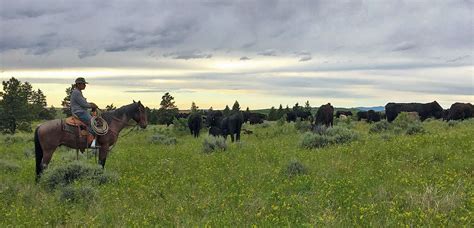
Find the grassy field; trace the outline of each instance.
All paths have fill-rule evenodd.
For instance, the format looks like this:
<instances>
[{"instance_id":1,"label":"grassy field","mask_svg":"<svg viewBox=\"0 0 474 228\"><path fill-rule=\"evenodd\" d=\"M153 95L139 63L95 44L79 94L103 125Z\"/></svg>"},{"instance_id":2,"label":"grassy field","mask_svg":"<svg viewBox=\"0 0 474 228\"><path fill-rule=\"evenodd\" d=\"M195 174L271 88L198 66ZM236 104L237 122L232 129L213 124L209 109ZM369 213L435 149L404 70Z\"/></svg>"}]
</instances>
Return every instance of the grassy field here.
<instances>
[{"instance_id":1,"label":"grassy field","mask_svg":"<svg viewBox=\"0 0 474 228\"><path fill-rule=\"evenodd\" d=\"M279 125L275 122L243 127L254 132L250 135L243 135L241 142L231 144L228 139L226 151L203 152L203 142L208 135L195 139L190 135L160 126L150 126L145 130L133 132L121 138L109 156L104 175L97 171L94 156L81 155L79 162L75 162L76 152L62 147L55 153L49 168L39 185L34 183L34 167L33 134L20 133L14 136L0 136L0 226L17 225L28 226L57 225L80 226L205 226L295 226L419 226L472 226L474 198L473 187L474 155L474 120L448 123L434 120L422 122L423 131L408 135L399 128L377 133L368 133L373 125L362 122L339 123L357 134L355 140L342 144L335 143L320 148L306 149L300 145L303 134L295 128L295 123ZM106 181L95 181L90 176L62 185L50 186L48 181L63 181L56 175L63 167L85 167L92 170ZM158 136L167 138L163 141L157 140Z\"/></svg>"}]
</instances>

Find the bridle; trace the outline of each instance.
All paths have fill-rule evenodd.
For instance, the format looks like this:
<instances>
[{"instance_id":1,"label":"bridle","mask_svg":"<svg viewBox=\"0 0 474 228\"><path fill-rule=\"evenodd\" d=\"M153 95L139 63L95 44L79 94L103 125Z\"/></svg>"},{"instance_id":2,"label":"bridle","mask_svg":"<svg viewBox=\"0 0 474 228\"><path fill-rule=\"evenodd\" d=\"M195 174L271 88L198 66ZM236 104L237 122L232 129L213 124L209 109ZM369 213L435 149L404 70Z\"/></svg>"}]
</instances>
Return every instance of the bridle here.
<instances>
[{"instance_id":1,"label":"bridle","mask_svg":"<svg viewBox=\"0 0 474 228\"><path fill-rule=\"evenodd\" d=\"M135 122L137 123L135 124L129 124L129 122L127 121L125 121L117 117L113 116L111 118L116 121L123 124L128 127L133 127L126 133L119 136L122 137L123 137L127 135L136 129L140 128L139 127L139 125L142 120L141 118L142 118L140 114L140 120ZM113 131L115 130L109 129L110 132L116 137L118 136L118 132ZM140 109L139 111L141 112Z\"/></svg>"}]
</instances>

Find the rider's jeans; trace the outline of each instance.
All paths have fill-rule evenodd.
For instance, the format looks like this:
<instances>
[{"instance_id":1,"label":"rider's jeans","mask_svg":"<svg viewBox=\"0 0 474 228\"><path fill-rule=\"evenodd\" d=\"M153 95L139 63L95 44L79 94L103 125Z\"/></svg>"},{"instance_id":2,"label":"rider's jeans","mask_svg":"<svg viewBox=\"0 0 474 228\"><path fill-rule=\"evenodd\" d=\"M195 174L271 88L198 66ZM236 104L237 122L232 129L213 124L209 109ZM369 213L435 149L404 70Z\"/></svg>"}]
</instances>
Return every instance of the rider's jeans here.
<instances>
[{"instance_id":1,"label":"rider's jeans","mask_svg":"<svg viewBox=\"0 0 474 228\"><path fill-rule=\"evenodd\" d=\"M91 126L91 122L92 116L87 112L79 112L81 113L76 113L76 114L79 118L80 120L86 124L87 124L88 128L88 131L95 136L95 132L92 130Z\"/></svg>"}]
</instances>

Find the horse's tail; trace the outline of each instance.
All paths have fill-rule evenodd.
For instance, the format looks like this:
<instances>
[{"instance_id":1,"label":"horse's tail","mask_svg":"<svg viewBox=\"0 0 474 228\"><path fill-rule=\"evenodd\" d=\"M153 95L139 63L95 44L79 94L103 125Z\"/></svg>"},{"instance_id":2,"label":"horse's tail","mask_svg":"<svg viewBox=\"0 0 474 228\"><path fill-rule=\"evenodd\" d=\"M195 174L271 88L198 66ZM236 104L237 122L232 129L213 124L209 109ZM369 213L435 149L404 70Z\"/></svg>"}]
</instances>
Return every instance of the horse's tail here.
<instances>
[{"instance_id":1,"label":"horse's tail","mask_svg":"<svg viewBox=\"0 0 474 228\"><path fill-rule=\"evenodd\" d=\"M38 179L41 173L42 169L41 164L43 156L43 150L40 143L38 131L39 127L38 126L35 130L34 137L35 150L36 168L36 177L38 181Z\"/></svg>"}]
</instances>

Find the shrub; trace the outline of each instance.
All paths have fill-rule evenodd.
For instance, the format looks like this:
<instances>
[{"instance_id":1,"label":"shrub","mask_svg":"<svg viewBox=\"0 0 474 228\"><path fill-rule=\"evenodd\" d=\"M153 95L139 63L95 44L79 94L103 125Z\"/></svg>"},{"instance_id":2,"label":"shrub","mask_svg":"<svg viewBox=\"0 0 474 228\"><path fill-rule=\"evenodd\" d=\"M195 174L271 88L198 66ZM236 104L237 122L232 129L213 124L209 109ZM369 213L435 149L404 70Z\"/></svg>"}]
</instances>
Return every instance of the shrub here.
<instances>
[{"instance_id":1,"label":"shrub","mask_svg":"<svg viewBox=\"0 0 474 228\"><path fill-rule=\"evenodd\" d=\"M70 186L66 186L61 189L60 198L61 201L74 202L80 202L87 203L95 200L96 199L98 194L96 190L89 186L80 186L76 187Z\"/></svg>"},{"instance_id":2,"label":"shrub","mask_svg":"<svg viewBox=\"0 0 474 228\"><path fill-rule=\"evenodd\" d=\"M328 136L324 135L314 134L315 133L306 132L302 137L300 144L303 148L309 149L318 148L324 147L330 144L331 140Z\"/></svg>"},{"instance_id":3,"label":"shrub","mask_svg":"<svg viewBox=\"0 0 474 228\"><path fill-rule=\"evenodd\" d=\"M169 145L173 145L177 144L177 139L174 137L169 136L160 134L156 134L150 137L150 143L155 144Z\"/></svg>"},{"instance_id":4,"label":"shrub","mask_svg":"<svg viewBox=\"0 0 474 228\"><path fill-rule=\"evenodd\" d=\"M396 118L393 122L395 126L401 127L402 129L406 129L409 125L415 123L415 122L419 122L419 115L413 112L401 112Z\"/></svg>"},{"instance_id":5,"label":"shrub","mask_svg":"<svg viewBox=\"0 0 474 228\"><path fill-rule=\"evenodd\" d=\"M316 134L323 135L326 133L327 129L328 128L324 125L315 125L314 127L313 125L312 132Z\"/></svg>"},{"instance_id":6,"label":"shrub","mask_svg":"<svg viewBox=\"0 0 474 228\"><path fill-rule=\"evenodd\" d=\"M20 170L21 167L17 164L13 162L4 160L0 160L0 170L3 170L7 172L15 172L19 170Z\"/></svg>"},{"instance_id":7,"label":"shrub","mask_svg":"<svg viewBox=\"0 0 474 228\"><path fill-rule=\"evenodd\" d=\"M285 125L286 121L286 115L283 116L283 117L277 120L277 124L278 126L282 126Z\"/></svg>"},{"instance_id":8,"label":"shrub","mask_svg":"<svg viewBox=\"0 0 474 228\"><path fill-rule=\"evenodd\" d=\"M209 136L205 138L203 142L203 152L206 153L210 153L218 150L222 151L224 151L227 149L227 145L224 138L219 136L217 137L211 136Z\"/></svg>"},{"instance_id":9,"label":"shrub","mask_svg":"<svg viewBox=\"0 0 474 228\"><path fill-rule=\"evenodd\" d=\"M325 147L325 146L333 144L341 144L356 140L358 138L358 134L354 131L340 126L337 126L332 128L327 128L319 127L317 131L313 129L313 132L318 132L317 134L308 132L303 135L300 144L304 148L308 148L308 149Z\"/></svg>"},{"instance_id":10,"label":"shrub","mask_svg":"<svg viewBox=\"0 0 474 228\"><path fill-rule=\"evenodd\" d=\"M297 131L302 132L310 131L312 128L311 123L310 123L307 121L303 121L299 118L298 118L295 123L294 126Z\"/></svg>"},{"instance_id":11,"label":"shrub","mask_svg":"<svg viewBox=\"0 0 474 228\"><path fill-rule=\"evenodd\" d=\"M111 175L105 174L103 169L97 165L93 165L79 162L75 161L67 164L49 169L46 170L41 180L42 184L49 189L55 189L59 186L63 187L74 182L78 180L86 180L91 182L95 184L102 184L118 180L115 175Z\"/></svg>"},{"instance_id":12,"label":"shrub","mask_svg":"<svg viewBox=\"0 0 474 228\"><path fill-rule=\"evenodd\" d=\"M5 135L4 139L3 140L6 146L7 145L14 145L12 144L18 143L23 141L23 138L16 135Z\"/></svg>"},{"instance_id":13,"label":"shrub","mask_svg":"<svg viewBox=\"0 0 474 228\"><path fill-rule=\"evenodd\" d=\"M405 133L408 135L412 135L416 134L425 133L425 129L423 127L420 123L416 123L414 124L410 124L407 128Z\"/></svg>"},{"instance_id":14,"label":"shrub","mask_svg":"<svg viewBox=\"0 0 474 228\"><path fill-rule=\"evenodd\" d=\"M180 134L187 133L188 131L187 119L183 118L174 118L173 123L173 129L175 132Z\"/></svg>"},{"instance_id":15,"label":"shrub","mask_svg":"<svg viewBox=\"0 0 474 228\"><path fill-rule=\"evenodd\" d=\"M340 144L346 143L357 139L358 138L358 134L354 131L343 127L337 126L336 127L330 128L326 131L326 135L332 137L333 143Z\"/></svg>"},{"instance_id":16,"label":"shrub","mask_svg":"<svg viewBox=\"0 0 474 228\"><path fill-rule=\"evenodd\" d=\"M17 127L17 130L25 132L32 132L32 130L31 123L27 122L20 122Z\"/></svg>"},{"instance_id":17,"label":"shrub","mask_svg":"<svg viewBox=\"0 0 474 228\"><path fill-rule=\"evenodd\" d=\"M307 170L305 166L300 162L296 160L293 160L287 165L286 170L286 174L290 176L294 176L304 174L308 173L307 172Z\"/></svg>"},{"instance_id":18,"label":"shrub","mask_svg":"<svg viewBox=\"0 0 474 228\"><path fill-rule=\"evenodd\" d=\"M335 118L334 121L334 125L340 125L348 127L351 127L352 125L352 121L351 116L349 116L345 118Z\"/></svg>"},{"instance_id":19,"label":"shrub","mask_svg":"<svg viewBox=\"0 0 474 228\"><path fill-rule=\"evenodd\" d=\"M390 125L387 120L383 120L379 122L377 122L370 127L369 132L370 133L378 133L389 130L390 129Z\"/></svg>"},{"instance_id":20,"label":"shrub","mask_svg":"<svg viewBox=\"0 0 474 228\"><path fill-rule=\"evenodd\" d=\"M397 126L396 125L393 129L394 134L402 134L403 132L403 128Z\"/></svg>"}]
</instances>

